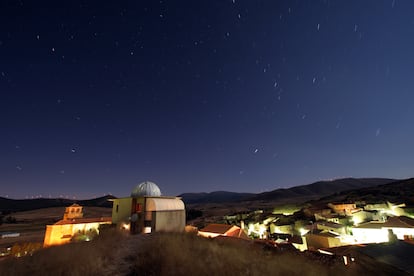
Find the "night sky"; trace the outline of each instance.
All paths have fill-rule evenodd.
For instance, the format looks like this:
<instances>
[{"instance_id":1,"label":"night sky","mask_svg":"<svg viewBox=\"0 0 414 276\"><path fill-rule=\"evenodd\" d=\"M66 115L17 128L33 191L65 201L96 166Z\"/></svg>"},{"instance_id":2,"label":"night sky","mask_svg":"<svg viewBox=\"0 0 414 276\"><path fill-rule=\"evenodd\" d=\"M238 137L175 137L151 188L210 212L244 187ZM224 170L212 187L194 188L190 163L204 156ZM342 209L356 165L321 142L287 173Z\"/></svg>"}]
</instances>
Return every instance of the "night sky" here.
<instances>
[{"instance_id":1,"label":"night sky","mask_svg":"<svg viewBox=\"0 0 414 276\"><path fill-rule=\"evenodd\" d=\"M259 192L309 183L319 180L346 177L375 177L406 178L414 176L414 1L328 1L259 1L241 0L215 1L18 1L0 1L0 195L12 198L51 197L89 198L110 193L116 196L127 196L135 185L146 180L156 181L164 195L177 195L181 193L222 190L241 192Z\"/></svg>"}]
</instances>

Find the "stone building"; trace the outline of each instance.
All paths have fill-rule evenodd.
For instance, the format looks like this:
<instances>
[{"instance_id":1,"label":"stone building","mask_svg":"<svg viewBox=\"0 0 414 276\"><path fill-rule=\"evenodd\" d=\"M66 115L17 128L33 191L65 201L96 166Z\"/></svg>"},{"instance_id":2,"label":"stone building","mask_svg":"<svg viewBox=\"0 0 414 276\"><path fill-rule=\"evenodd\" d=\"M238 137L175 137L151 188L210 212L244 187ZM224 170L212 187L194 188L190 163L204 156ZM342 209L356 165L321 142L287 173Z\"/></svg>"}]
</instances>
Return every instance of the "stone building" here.
<instances>
[{"instance_id":1,"label":"stone building","mask_svg":"<svg viewBox=\"0 0 414 276\"><path fill-rule=\"evenodd\" d=\"M74 204L66 208L63 217L63 219L59 221L52 225L47 225L44 240L44 246L47 247L48 246L59 245L71 242L76 236L89 240L93 236L99 233L99 227L103 224L111 224L112 222L110 217L91 218L83 218L83 207L77 204Z\"/></svg>"},{"instance_id":2,"label":"stone building","mask_svg":"<svg viewBox=\"0 0 414 276\"><path fill-rule=\"evenodd\" d=\"M112 223L121 228L129 230L131 234L142 233L148 233L160 231L168 231L179 232L184 231L185 225L185 207L183 201L178 197L174 197L162 196L159 188L154 182L146 181L137 185L132 191L130 197L112 199L113 203L112 218Z\"/></svg>"}]
</instances>

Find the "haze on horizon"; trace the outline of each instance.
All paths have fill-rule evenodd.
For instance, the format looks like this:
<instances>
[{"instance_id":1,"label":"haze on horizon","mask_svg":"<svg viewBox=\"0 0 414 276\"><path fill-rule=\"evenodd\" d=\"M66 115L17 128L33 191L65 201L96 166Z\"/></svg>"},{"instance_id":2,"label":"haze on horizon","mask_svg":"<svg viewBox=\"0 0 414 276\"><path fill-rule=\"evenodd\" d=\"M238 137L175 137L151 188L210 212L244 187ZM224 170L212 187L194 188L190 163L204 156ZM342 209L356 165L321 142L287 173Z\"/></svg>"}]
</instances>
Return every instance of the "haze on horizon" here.
<instances>
[{"instance_id":1,"label":"haze on horizon","mask_svg":"<svg viewBox=\"0 0 414 276\"><path fill-rule=\"evenodd\" d=\"M38 2L21 0L0 2L0 196L19 198L35 196L87 198L109 194L126 197L137 183L147 180L155 181L166 195L223 190L241 192L258 192L311 183L318 180L346 177L379 177L403 179L413 176L414 152L413 101L414 32L412 14L414 1L246 1L135 1L102 3L98 1Z\"/></svg>"}]
</instances>

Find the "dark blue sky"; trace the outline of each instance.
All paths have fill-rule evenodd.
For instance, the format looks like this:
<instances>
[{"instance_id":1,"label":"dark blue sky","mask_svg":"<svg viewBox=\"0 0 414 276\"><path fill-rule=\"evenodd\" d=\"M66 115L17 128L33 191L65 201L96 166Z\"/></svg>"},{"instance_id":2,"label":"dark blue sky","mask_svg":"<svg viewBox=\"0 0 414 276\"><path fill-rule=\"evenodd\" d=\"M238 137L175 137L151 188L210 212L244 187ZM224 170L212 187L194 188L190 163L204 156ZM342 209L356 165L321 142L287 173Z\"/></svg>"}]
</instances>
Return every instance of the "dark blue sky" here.
<instances>
[{"instance_id":1,"label":"dark blue sky","mask_svg":"<svg viewBox=\"0 0 414 276\"><path fill-rule=\"evenodd\" d=\"M64 196L85 198L111 193L117 196L127 196L136 184L147 179L156 182L164 194L173 195L188 192L223 190L243 192L258 192L309 183L317 180L352 176L404 178L413 176L414 162L414 1L315 1L80 1L0 1L0 196L19 198L35 196Z\"/></svg>"}]
</instances>

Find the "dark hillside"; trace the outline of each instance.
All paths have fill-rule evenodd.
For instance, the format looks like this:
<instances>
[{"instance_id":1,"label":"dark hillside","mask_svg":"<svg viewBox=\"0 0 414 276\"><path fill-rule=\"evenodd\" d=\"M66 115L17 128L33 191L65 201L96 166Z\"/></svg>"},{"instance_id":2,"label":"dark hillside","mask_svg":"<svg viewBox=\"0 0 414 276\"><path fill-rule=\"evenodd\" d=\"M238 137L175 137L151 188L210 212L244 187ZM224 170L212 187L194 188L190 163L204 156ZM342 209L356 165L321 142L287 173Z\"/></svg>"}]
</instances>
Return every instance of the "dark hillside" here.
<instances>
[{"instance_id":1,"label":"dark hillside","mask_svg":"<svg viewBox=\"0 0 414 276\"><path fill-rule=\"evenodd\" d=\"M394 181L394 182L382 185L351 190L345 191L322 198L321 197L321 201L326 202L345 202L364 201L367 203L372 203L383 202L388 201L394 203L405 203L409 206L414 206L414 178L410 179L402 180Z\"/></svg>"},{"instance_id":2,"label":"dark hillside","mask_svg":"<svg viewBox=\"0 0 414 276\"><path fill-rule=\"evenodd\" d=\"M272 191L258 194L250 199L252 200L279 200L289 198L317 198L343 191L362 188L380 185L396 181L394 179L374 178L345 178L331 181L321 181L317 182L307 185L298 186L290 188L284 189L279 189Z\"/></svg>"},{"instance_id":3,"label":"dark hillside","mask_svg":"<svg viewBox=\"0 0 414 276\"><path fill-rule=\"evenodd\" d=\"M183 201L188 204L195 203L216 203L231 202L240 201L251 197L255 195L256 194L250 193L242 193L222 191L215 191L217 192L203 193L185 193L178 196L182 197Z\"/></svg>"},{"instance_id":4,"label":"dark hillside","mask_svg":"<svg viewBox=\"0 0 414 276\"><path fill-rule=\"evenodd\" d=\"M257 194L220 191L205 193L186 193L179 195L186 204L225 203L245 201L297 201L299 200L303 202L308 200L315 199L344 191L380 185L397 181L393 179L377 178L362 178L358 179L354 178L347 178L330 181L321 181L306 185L303 185L290 188L284 188Z\"/></svg>"},{"instance_id":5,"label":"dark hillside","mask_svg":"<svg viewBox=\"0 0 414 276\"><path fill-rule=\"evenodd\" d=\"M86 200L74 200L61 198L49 199L44 198L32 199L11 199L0 197L0 212L11 212L24 211L44 208L55 207L65 207L70 205L74 203L77 203L83 206L108 207L112 207L112 203L107 200L115 197L108 195L102 197Z\"/></svg>"}]
</instances>

